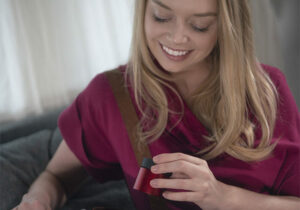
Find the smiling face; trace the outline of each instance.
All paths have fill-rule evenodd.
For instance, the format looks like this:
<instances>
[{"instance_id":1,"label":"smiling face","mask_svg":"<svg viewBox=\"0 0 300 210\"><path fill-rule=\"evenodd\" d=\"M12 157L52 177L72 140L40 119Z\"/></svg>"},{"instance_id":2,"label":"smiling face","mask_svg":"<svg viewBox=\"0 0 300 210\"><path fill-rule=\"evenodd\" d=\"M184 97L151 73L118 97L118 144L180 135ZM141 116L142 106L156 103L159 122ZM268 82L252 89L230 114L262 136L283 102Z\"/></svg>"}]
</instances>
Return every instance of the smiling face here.
<instances>
[{"instance_id":1,"label":"smiling face","mask_svg":"<svg viewBox=\"0 0 300 210\"><path fill-rule=\"evenodd\" d=\"M145 20L144 25L147 44L152 54L163 68L170 73L180 73L201 68L205 65L207 58L216 44L217 40L217 19L216 15L217 11L217 4L216 0L148 0L146 7Z\"/></svg>"}]
</instances>

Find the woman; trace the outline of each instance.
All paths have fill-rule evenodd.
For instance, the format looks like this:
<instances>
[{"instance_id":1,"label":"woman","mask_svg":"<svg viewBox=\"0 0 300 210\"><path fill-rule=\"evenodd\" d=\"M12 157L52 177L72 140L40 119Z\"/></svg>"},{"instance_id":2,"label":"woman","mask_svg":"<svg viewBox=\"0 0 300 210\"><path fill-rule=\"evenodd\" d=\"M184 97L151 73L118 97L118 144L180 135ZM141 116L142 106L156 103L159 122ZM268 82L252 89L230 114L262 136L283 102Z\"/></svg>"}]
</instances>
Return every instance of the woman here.
<instances>
[{"instance_id":1,"label":"woman","mask_svg":"<svg viewBox=\"0 0 300 210\"><path fill-rule=\"evenodd\" d=\"M147 142L156 164L151 169L154 174L173 173L169 179L152 179L151 184L153 188L168 188L163 194L169 209L298 209L300 203L299 166L300 142L299 113L283 76L276 68L258 64L253 52L252 31L247 1L235 0L219 1L213 0L137 0L136 5L134 31L131 56L129 64L120 68L128 82L128 89L140 120L136 132L141 143ZM124 174L137 209L150 209L145 195L132 189L138 170L138 166L121 117L110 86L104 74L99 74L60 117L59 124L64 139L46 169L35 182L16 209L48 209L63 205L68 195L76 190L76 186L86 175L84 168L100 181L119 179Z\"/></svg>"}]
</instances>

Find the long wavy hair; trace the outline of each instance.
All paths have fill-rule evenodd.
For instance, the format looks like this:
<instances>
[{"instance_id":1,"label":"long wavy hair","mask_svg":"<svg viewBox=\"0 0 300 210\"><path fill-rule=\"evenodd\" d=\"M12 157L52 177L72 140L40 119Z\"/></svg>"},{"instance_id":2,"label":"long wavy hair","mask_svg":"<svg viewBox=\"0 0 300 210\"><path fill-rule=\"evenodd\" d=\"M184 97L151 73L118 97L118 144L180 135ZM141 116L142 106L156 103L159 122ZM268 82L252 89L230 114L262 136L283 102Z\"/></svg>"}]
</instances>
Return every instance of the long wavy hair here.
<instances>
[{"instance_id":1,"label":"long wavy hair","mask_svg":"<svg viewBox=\"0 0 300 210\"><path fill-rule=\"evenodd\" d=\"M224 153L244 161L257 161L268 157L276 145L271 142L277 111L277 92L275 86L260 65L254 53L253 34L249 6L247 0L218 0L218 38L217 43L210 55L212 67L211 72L207 79L189 100L192 111L208 130L210 135L204 137L210 145L195 154L208 161ZM144 28L144 23L147 0L136 0L133 34L130 59L126 73L126 77L132 86L137 105L142 116L137 127L137 135L141 143L148 143L154 141L162 135L166 128L169 115L176 112L169 109L167 96L165 91L166 87L175 93L182 106L183 102L179 94L172 85L170 75L160 69L148 48ZM255 134L256 129L262 130L257 142ZM180 114L183 116L183 105Z\"/></svg>"}]
</instances>

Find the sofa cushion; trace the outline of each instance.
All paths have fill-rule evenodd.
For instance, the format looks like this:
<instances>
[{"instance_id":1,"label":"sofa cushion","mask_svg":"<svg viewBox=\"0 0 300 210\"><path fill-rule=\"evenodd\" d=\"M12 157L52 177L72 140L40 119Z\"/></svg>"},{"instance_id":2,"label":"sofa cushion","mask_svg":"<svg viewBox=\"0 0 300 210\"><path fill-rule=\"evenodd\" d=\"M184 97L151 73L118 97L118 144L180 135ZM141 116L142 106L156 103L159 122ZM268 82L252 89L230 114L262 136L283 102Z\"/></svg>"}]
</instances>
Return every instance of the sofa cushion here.
<instances>
[{"instance_id":1,"label":"sofa cushion","mask_svg":"<svg viewBox=\"0 0 300 210\"><path fill-rule=\"evenodd\" d=\"M66 107L62 107L49 111L41 115L27 117L21 120L14 122L1 123L0 126L0 144L8 142L15 139L30 135L39 131L46 129L50 130L54 130L55 129L57 125L57 121L58 117L61 112Z\"/></svg>"},{"instance_id":2,"label":"sofa cushion","mask_svg":"<svg viewBox=\"0 0 300 210\"><path fill-rule=\"evenodd\" d=\"M43 130L29 136L20 138L10 142L0 145L0 201L0 209L3 210L10 209L19 203L22 197L27 191L31 184L44 169L49 161L50 155L49 151L48 146L50 142L52 134L52 130Z\"/></svg>"},{"instance_id":3,"label":"sofa cushion","mask_svg":"<svg viewBox=\"0 0 300 210\"><path fill-rule=\"evenodd\" d=\"M55 152L62 139L59 130L55 128L55 131L49 130L43 130L28 136L17 139L0 145L0 210L6 210L11 209L21 201L22 197L28 190L31 184L46 167L49 161ZM103 206L121 210L121 209L128 210L134 209L126 184L123 180L108 182L103 184L99 183L90 176L85 181L79 191L72 195L66 204L61 210L90 209L96 206Z\"/></svg>"},{"instance_id":4,"label":"sofa cushion","mask_svg":"<svg viewBox=\"0 0 300 210\"><path fill-rule=\"evenodd\" d=\"M49 148L50 156L52 157L57 149L62 140L62 136L58 127L57 126L53 133L50 143Z\"/></svg>"}]
</instances>

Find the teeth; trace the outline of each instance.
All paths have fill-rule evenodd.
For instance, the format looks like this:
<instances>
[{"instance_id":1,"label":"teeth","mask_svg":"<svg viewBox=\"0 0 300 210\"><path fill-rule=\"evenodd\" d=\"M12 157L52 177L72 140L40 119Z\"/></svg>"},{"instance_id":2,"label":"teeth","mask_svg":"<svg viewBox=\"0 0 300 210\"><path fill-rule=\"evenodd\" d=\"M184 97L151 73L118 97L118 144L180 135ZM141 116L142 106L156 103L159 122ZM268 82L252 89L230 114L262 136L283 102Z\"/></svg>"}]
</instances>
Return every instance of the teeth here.
<instances>
[{"instance_id":1,"label":"teeth","mask_svg":"<svg viewBox=\"0 0 300 210\"><path fill-rule=\"evenodd\" d=\"M171 49L166 47L167 46L163 46L163 49L169 54L173 56L181 56L185 55L190 51L175 51Z\"/></svg>"}]
</instances>

